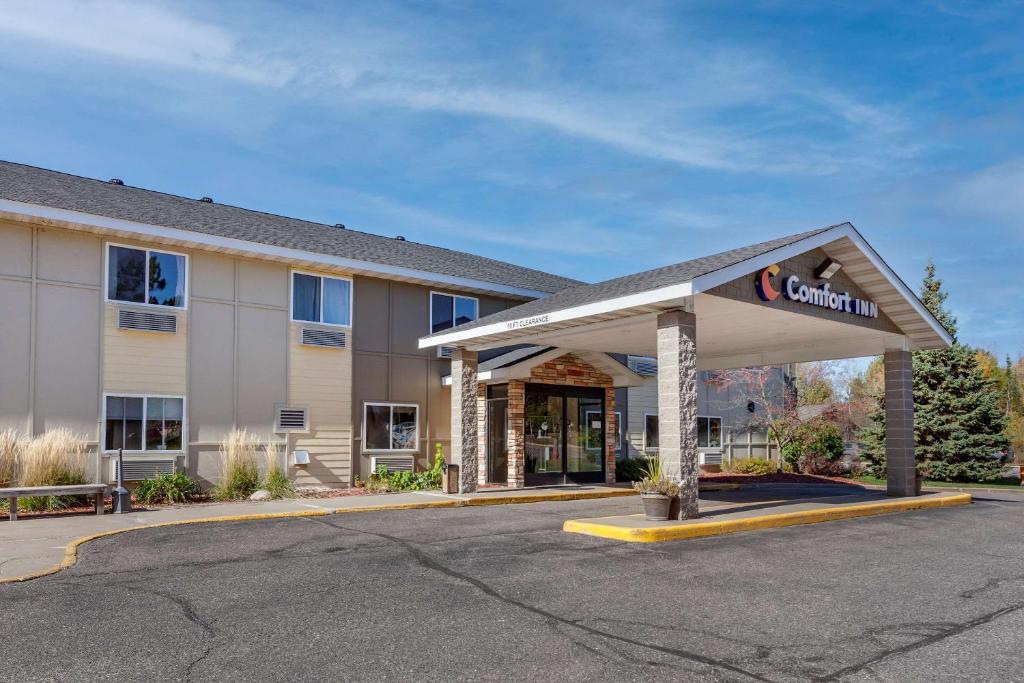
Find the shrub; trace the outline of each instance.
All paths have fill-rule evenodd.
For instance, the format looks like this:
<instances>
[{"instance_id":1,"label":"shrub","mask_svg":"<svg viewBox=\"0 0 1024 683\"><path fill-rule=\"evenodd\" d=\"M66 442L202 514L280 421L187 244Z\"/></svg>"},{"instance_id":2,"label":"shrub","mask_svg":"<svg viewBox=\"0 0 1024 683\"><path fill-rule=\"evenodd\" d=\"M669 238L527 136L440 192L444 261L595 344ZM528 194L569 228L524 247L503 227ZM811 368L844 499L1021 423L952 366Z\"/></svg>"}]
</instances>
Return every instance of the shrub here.
<instances>
[{"instance_id":1,"label":"shrub","mask_svg":"<svg viewBox=\"0 0 1024 683\"><path fill-rule=\"evenodd\" d=\"M53 486L86 484L86 442L66 428L56 428L25 442L20 454L20 483L24 486ZM47 510L60 509L84 502L84 496L41 496L20 498L18 504L28 510Z\"/></svg>"},{"instance_id":2,"label":"shrub","mask_svg":"<svg viewBox=\"0 0 1024 683\"><path fill-rule=\"evenodd\" d=\"M0 488L14 485L18 480L18 468L24 443L19 437L18 433L11 429L0 431Z\"/></svg>"},{"instance_id":3,"label":"shrub","mask_svg":"<svg viewBox=\"0 0 1024 683\"><path fill-rule=\"evenodd\" d=\"M443 446L438 442L435 449L435 457L433 466L428 470L417 472L402 471L388 472L385 466L381 465L363 484L366 489L372 492L390 492L416 490L437 489L441 488L441 480L443 475L444 457Z\"/></svg>"},{"instance_id":4,"label":"shrub","mask_svg":"<svg viewBox=\"0 0 1024 683\"><path fill-rule=\"evenodd\" d=\"M620 482L630 482L637 481L643 478L646 465L649 458L645 457L636 457L634 458L622 458L616 461L616 480Z\"/></svg>"},{"instance_id":5,"label":"shrub","mask_svg":"<svg viewBox=\"0 0 1024 683\"><path fill-rule=\"evenodd\" d=\"M276 443L268 440L265 445L264 454L265 467L262 488L269 492L273 499L292 498L296 495L295 485L288 477L286 469L282 464L280 451Z\"/></svg>"},{"instance_id":6,"label":"shrub","mask_svg":"<svg viewBox=\"0 0 1024 683\"><path fill-rule=\"evenodd\" d=\"M186 503L198 494L198 485L183 472L162 473L138 483L134 491L135 498L142 504L169 503Z\"/></svg>"},{"instance_id":7,"label":"shrub","mask_svg":"<svg viewBox=\"0 0 1024 683\"><path fill-rule=\"evenodd\" d=\"M844 476L847 472L847 467L841 458L833 459L829 459L813 452L802 456L799 462L800 471L807 474L834 477Z\"/></svg>"},{"instance_id":8,"label":"shrub","mask_svg":"<svg viewBox=\"0 0 1024 683\"><path fill-rule=\"evenodd\" d=\"M800 426L793 438L783 449L783 460L795 470L813 474L824 474L824 471L812 472L804 468L803 464L805 460L819 470L837 471L844 472L845 468L828 464L840 460L844 452L844 441L837 425L825 420L819 419Z\"/></svg>"},{"instance_id":9,"label":"shrub","mask_svg":"<svg viewBox=\"0 0 1024 683\"><path fill-rule=\"evenodd\" d=\"M778 468L776 463L769 460L758 458L742 458L726 463L725 467L726 471L739 474L762 475L769 475L777 472Z\"/></svg>"},{"instance_id":10,"label":"shrub","mask_svg":"<svg viewBox=\"0 0 1024 683\"><path fill-rule=\"evenodd\" d=\"M994 483L1002 481L1005 465L994 460L968 460L960 462L929 461L921 468L929 479L940 481L967 483Z\"/></svg>"},{"instance_id":11,"label":"shrub","mask_svg":"<svg viewBox=\"0 0 1024 683\"><path fill-rule=\"evenodd\" d=\"M226 436L220 445L220 456L221 478L213 493L218 500L236 500L248 498L259 487L260 479L258 460L259 440L243 429L235 429Z\"/></svg>"}]
</instances>

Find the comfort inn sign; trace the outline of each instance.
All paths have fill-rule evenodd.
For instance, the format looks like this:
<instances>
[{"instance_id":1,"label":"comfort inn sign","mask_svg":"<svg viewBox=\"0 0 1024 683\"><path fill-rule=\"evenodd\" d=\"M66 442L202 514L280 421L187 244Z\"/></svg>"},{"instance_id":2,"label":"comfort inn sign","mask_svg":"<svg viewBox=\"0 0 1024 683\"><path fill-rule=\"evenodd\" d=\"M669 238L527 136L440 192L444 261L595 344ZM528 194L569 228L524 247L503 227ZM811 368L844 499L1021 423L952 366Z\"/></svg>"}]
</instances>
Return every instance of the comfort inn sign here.
<instances>
[{"instance_id":1,"label":"comfort inn sign","mask_svg":"<svg viewBox=\"0 0 1024 683\"><path fill-rule=\"evenodd\" d=\"M841 312L873 318L878 318L878 305L871 301L852 297L848 292L831 291L830 283L811 285L802 282L798 276L790 275L784 279L782 290L776 289L775 278L780 272L779 265L773 264L760 272L755 281L755 287L759 296L763 301L770 302L778 298L780 293L790 300Z\"/></svg>"}]
</instances>

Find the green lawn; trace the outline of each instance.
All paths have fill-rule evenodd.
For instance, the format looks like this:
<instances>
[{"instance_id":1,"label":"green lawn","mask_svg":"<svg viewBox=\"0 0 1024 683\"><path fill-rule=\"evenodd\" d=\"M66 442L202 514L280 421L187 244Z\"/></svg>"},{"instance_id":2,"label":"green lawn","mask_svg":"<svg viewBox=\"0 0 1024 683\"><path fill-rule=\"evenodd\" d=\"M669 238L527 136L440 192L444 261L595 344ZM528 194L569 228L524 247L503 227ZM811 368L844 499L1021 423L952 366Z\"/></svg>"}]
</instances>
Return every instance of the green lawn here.
<instances>
[{"instance_id":1,"label":"green lawn","mask_svg":"<svg viewBox=\"0 0 1024 683\"><path fill-rule=\"evenodd\" d=\"M1015 479L1004 479L998 482L986 483L966 483L926 480L922 483L925 487L954 488L997 488L1022 489L1021 483ZM885 486L886 480L870 476L852 477L853 480L866 484L879 485Z\"/></svg>"}]
</instances>

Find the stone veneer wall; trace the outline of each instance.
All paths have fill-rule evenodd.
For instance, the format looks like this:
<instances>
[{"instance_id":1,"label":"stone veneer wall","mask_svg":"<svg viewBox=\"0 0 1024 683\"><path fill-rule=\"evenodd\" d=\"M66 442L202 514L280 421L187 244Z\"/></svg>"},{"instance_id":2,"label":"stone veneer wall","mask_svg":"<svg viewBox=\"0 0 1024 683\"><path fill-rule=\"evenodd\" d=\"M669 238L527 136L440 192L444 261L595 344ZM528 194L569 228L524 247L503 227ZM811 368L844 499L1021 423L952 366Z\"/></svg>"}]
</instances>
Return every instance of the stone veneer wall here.
<instances>
[{"instance_id":1,"label":"stone veneer wall","mask_svg":"<svg viewBox=\"0 0 1024 683\"><path fill-rule=\"evenodd\" d=\"M615 407L615 393L612 378L571 353L547 362L532 369L529 382L558 385L601 388L605 389L606 482L615 483L616 424ZM525 480L525 380L510 380L508 384L508 486L524 486ZM481 425L481 434L485 433L486 412L485 393L478 394L478 419ZM486 456L486 446L481 439L481 463Z\"/></svg>"}]
</instances>

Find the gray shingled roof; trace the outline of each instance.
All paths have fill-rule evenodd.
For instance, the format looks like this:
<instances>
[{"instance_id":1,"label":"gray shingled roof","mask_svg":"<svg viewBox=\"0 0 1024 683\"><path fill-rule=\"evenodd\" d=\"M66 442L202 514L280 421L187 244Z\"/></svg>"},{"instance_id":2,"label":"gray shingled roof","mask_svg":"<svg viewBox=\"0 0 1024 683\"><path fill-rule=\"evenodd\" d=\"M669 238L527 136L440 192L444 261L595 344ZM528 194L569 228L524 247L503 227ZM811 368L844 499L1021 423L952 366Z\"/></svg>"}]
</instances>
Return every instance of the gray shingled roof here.
<instances>
[{"instance_id":1,"label":"gray shingled roof","mask_svg":"<svg viewBox=\"0 0 1024 683\"><path fill-rule=\"evenodd\" d=\"M6 161L0 161L0 199L15 201L228 238L358 260L388 266L406 268L541 292L555 292L581 283L575 280L467 253L286 217L123 185L119 185Z\"/></svg>"},{"instance_id":2,"label":"gray shingled roof","mask_svg":"<svg viewBox=\"0 0 1024 683\"><path fill-rule=\"evenodd\" d=\"M652 290L690 281L698 277L741 262L848 223L825 227L658 268L593 284L586 284L562 290L558 292L441 332L431 336L445 335L486 325L546 314L565 309Z\"/></svg>"}]
</instances>

